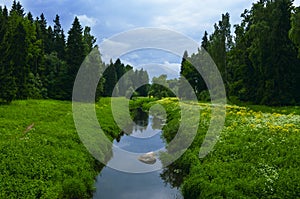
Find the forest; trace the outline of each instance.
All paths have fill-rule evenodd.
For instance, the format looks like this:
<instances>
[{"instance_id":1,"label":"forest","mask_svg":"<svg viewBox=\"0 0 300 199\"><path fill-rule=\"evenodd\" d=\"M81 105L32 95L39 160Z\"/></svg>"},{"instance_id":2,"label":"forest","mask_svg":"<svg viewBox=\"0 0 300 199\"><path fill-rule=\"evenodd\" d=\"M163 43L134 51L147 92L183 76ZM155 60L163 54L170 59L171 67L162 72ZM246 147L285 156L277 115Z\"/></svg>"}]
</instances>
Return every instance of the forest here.
<instances>
[{"instance_id":1,"label":"forest","mask_svg":"<svg viewBox=\"0 0 300 199\"><path fill-rule=\"evenodd\" d=\"M48 26L43 13L34 19L30 12L26 14L20 2L13 1L12 8L8 11L6 7L0 9L0 55L0 83L1 87L0 92L0 100L5 103L9 103L13 100L28 99L46 99L71 100L73 87L77 72L85 58L93 48L97 48L96 39L91 33L91 27L82 27L76 16L71 28L68 32L68 37L66 37L61 25L59 15L55 16L53 27ZM133 70L132 66L122 64L119 59L106 64L102 63L107 69L99 82L96 96L98 101L99 96L111 96L114 87L119 79L128 71L132 71L129 76L130 78L124 82L120 83L121 86L129 87L138 91L141 96L147 96L147 85L143 88L133 88L129 86L135 84L131 81L143 81L147 84L149 80L147 72L142 70ZM118 95L125 96L126 93L120 93Z\"/></svg>"},{"instance_id":2,"label":"forest","mask_svg":"<svg viewBox=\"0 0 300 199\"><path fill-rule=\"evenodd\" d=\"M101 61L100 66L106 68L96 88L95 109L99 123L109 140L121 140L124 133L116 123L116 119L126 122L122 115L125 110L125 102L130 105L131 110L140 109L147 112L153 107L163 107L167 116L161 132L166 145L166 150L172 150L167 146L177 134L181 121L181 110L191 110L196 107L201 109L199 125L195 127L189 123L195 118L190 118L185 126L184 136L188 137L193 128L197 128L197 133L192 143L179 159L163 168L160 177L167 184L179 189L184 198L296 198L300 196L300 175L299 171L300 159L300 107L300 7L294 6L293 0L259 0L242 13L240 23L232 26L229 13L222 14L220 20L213 25L214 29L211 33L204 31L197 53L183 52L179 79L170 79L164 74L151 80L146 70L122 63L121 58L105 63ZM91 27L82 27L78 17L75 17L70 29L65 33L62 27L59 15L54 16L52 27L43 14L37 17L25 12L21 3L13 0L11 8L0 7L0 158L0 198L91 198L95 190L95 179L104 166L92 156L82 143L76 129L72 115L72 95L73 87L78 70L85 59L93 49L99 49L96 37L92 35ZM202 54L207 53L211 56L221 75L225 86L227 98L225 123L213 151L203 158L199 158L199 152L212 118L212 107L209 90L203 78L196 69L201 65ZM184 86L184 78L189 82L198 100L197 104L189 101L189 94ZM111 98L116 98L120 118L114 118L111 106ZM160 163L165 163L163 154ZM133 85L145 85L138 88ZM126 74L127 78L121 78ZM105 149L110 150L110 146Z\"/></svg>"},{"instance_id":3,"label":"forest","mask_svg":"<svg viewBox=\"0 0 300 199\"><path fill-rule=\"evenodd\" d=\"M298 86L300 81L300 8L294 7L291 0L281 0L275 1L261 0L254 4L250 10L246 10L241 14L242 22L231 27L229 13L223 14L220 21L214 24L214 31L210 36L206 31L199 46L199 52L190 56L185 52L182 59L180 76L186 78L194 90L199 100L209 100L209 95L205 82L192 64L198 59L203 51L207 51L214 61L222 76L229 101L234 103L243 102L267 105L295 105L300 103L300 91ZM0 99L4 102L20 99L47 99L70 100L74 81L78 70L84 59L96 45L96 38L92 35L90 26L83 28L76 16L67 37L62 29L59 14L54 18L54 27L48 26L43 14L34 19L30 12L26 14L20 2L14 1L12 7L9 11L6 7L0 9L0 41L1 45L0 72ZM132 66L122 64L120 59L107 63L101 63L108 67L99 83L96 96L111 96L113 88L121 77L128 71L133 70ZM122 82L117 85L126 88L131 84L130 90L136 91L134 95L164 97L175 95L169 91L154 84L150 90L150 85L135 89L133 80L143 81L144 85L150 83L147 72L142 70L136 70L126 82ZM177 91L179 96L184 98L184 88L181 88L181 80L168 80L163 74L161 77L155 77L152 82L158 82ZM125 96L127 92L120 89L119 96Z\"/></svg>"},{"instance_id":4,"label":"forest","mask_svg":"<svg viewBox=\"0 0 300 199\"><path fill-rule=\"evenodd\" d=\"M300 82L300 8L295 8L291 0L279 0L275 1L261 0L254 4L250 10L245 10L241 15L242 20L240 24L234 25L234 34L231 33L231 26L229 13L223 14L221 20L214 25L214 31L210 36L206 31L203 37L201 44L201 48L206 50L211 56L218 68L222 76L226 89L228 99L234 103L239 102L249 102L253 104L275 105L292 105L299 104L300 96L300 92L299 88ZM203 81L196 81L202 79L191 64L185 61L189 54L185 53L182 63L181 74L185 77L200 96L205 96L206 86ZM192 63L201 53L193 54L190 58Z\"/></svg>"}]
</instances>

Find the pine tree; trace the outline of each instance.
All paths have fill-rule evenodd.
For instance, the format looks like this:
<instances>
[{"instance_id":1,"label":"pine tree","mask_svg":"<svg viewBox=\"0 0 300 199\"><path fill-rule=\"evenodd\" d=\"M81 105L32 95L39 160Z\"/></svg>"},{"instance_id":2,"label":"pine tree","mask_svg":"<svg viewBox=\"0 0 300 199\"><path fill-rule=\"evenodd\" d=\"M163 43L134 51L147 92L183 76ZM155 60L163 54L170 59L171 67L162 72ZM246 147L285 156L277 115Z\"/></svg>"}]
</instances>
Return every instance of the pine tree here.
<instances>
[{"instance_id":1,"label":"pine tree","mask_svg":"<svg viewBox=\"0 0 300 199\"><path fill-rule=\"evenodd\" d=\"M34 22L33 18L33 14L32 16L31 12L28 13L26 18L32 23Z\"/></svg>"},{"instance_id":2,"label":"pine tree","mask_svg":"<svg viewBox=\"0 0 300 199\"><path fill-rule=\"evenodd\" d=\"M103 96L109 97L112 96L114 89L117 83L117 75L115 67L115 66L116 65L111 62L109 66L106 69L103 74L103 76L105 80L104 87ZM117 95L118 95L118 93L114 93Z\"/></svg>"},{"instance_id":3,"label":"pine tree","mask_svg":"<svg viewBox=\"0 0 300 199\"><path fill-rule=\"evenodd\" d=\"M23 18L25 14L24 12L24 8L22 6L19 1L17 2L14 0L12 6L12 10L11 8L10 15L12 15L14 13Z\"/></svg>"},{"instance_id":4,"label":"pine tree","mask_svg":"<svg viewBox=\"0 0 300 199\"><path fill-rule=\"evenodd\" d=\"M207 51L207 50L209 43L208 38L208 34L206 30L202 39L201 46L201 47Z\"/></svg>"},{"instance_id":5,"label":"pine tree","mask_svg":"<svg viewBox=\"0 0 300 199\"><path fill-rule=\"evenodd\" d=\"M74 21L71 28L68 32L68 36L66 50L67 73L67 77L65 81L65 89L67 94L66 99L71 99L74 81L78 71L85 57L85 51L83 39L83 34L82 30L83 30L77 17L75 17Z\"/></svg>"},{"instance_id":6,"label":"pine tree","mask_svg":"<svg viewBox=\"0 0 300 199\"><path fill-rule=\"evenodd\" d=\"M17 92L17 88L15 78L13 75L13 68L8 59L5 59L6 48L8 44L5 38L4 38L7 32L8 26L8 12L5 6L3 9L1 7L0 12L0 54L2 55L0 58L0 102L3 101L9 103L15 98Z\"/></svg>"},{"instance_id":7,"label":"pine tree","mask_svg":"<svg viewBox=\"0 0 300 199\"><path fill-rule=\"evenodd\" d=\"M25 99L27 98L28 90L27 84L29 72L29 68L27 64L28 49L28 45L26 37L26 31L22 23L20 22L19 22L16 27L15 29L9 31L5 37L4 44L5 49L6 49L4 53L4 62L7 68L12 67L13 69L13 76L15 79L18 90L17 95L17 99Z\"/></svg>"},{"instance_id":8,"label":"pine tree","mask_svg":"<svg viewBox=\"0 0 300 199\"><path fill-rule=\"evenodd\" d=\"M13 69L11 65L0 62L0 102L3 101L9 103L16 97L17 89L15 78L13 75Z\"/></svg>"},{"instance_id":9,"label":"pine tree","mask_svg":"<svg viewBox=\"0 0 300 199\"><path fill-rule=\"evenodd\" d=\"M189 98L190 94L188 89L187 88L187 83L189 83L192 87L194 86L192 82L193 77L192 76L194 71L193 68L192 64L188 61L189 56L187 51L185 51L182 59L181 66L180 76L179 83L179 88L178 93L179 97L185 99ZM185 81L187 80L188 82Z\"/></svg>"},{"instance_id":10,"label":"pine tree","mask_svg":"<svg viewBox=\"0 0 300 199\"><path fill-rule=\"evenodd\" d=\"M59 15L56 15L56 17L54 21L54 25L53 31L54 39L53 43L54 41L53 47L55 52L56 51L58 56L60 59L64 59L65 51L65 37L62 27L61 29L60 19Z\"/></svg>"}]
</instances>

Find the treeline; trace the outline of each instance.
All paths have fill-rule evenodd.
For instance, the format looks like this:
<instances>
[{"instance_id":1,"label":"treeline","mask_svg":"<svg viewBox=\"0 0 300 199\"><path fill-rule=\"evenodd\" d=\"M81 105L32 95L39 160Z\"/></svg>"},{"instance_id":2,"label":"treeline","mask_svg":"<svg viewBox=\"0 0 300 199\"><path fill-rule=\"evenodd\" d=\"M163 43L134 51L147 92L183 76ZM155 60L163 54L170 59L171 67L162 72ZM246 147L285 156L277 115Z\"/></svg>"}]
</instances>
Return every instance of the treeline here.
<instances>
[{"instance_id":1,"label":"treeline","mask_svg":"<svg viewBox=\"0 0 300 199\"><path fill-rule=\"evenodd\" d=\"M73 85L79 68L86 57L96 45L96 39L91 33L91 27L82 28L78 18L76 16L68 33L68 37L66 37L61 25L59 15L56 15L53 26L48 25L43 13L34 19L30 11L26 14L20 2L13 1L12 9L8 10L7 7L0 7L0 102L10 102L16 99L48 99L70 100L72 96ZM122 75L128 71L132 70L132 66L125 66L118 60L114 63L110 63L105 66L109 69L104 73L102 78L99 82L98 96L110 96L112 90ZM121 86L135 85L132 81L142 79L148 82L148 75L144 70L132 71L132 80L128 80L119 85L119 95L126 96ZM143 88L137 91L142 95L145 95ZM137 89L132 86L132 89Z\"/></svg>"},{"instance_id":2,"label":"treeline","mask_svg":"<svg viewBox=\"0 0 300 199\"><path fill-rule=\"evenodd\" d=\"M117 59L114 64L111 60L111 63L107 67L103 74L104 80L102 96L106 97L117 96L124 96L130 98L133 96L148 96L149 88L150 88L149 81L149 77L147 72L142 69L138 70L133 70L133 66L123 64L120 59ZM145 85L140 87L139 85ZM113 92L114 90L115 88L115 92Z\"/></svg>"},{"instance_id":3,"label":"treeline","mask_svg":"<svg viewBox=\"0 0 300 199\"><path fill-rule=\"evenodd\" d=\"M184 54L181 67L181 77L185 77L194 89L199 99L206 98L208 94L206 86L202 78L191 63L196 63L204 49L209 53L216 64L222 76L226 89L228 97L232 102L248 102L257 104L276 105L292 105L300 103L300 7L294 8L292 0L260 0L252 6L251 10L245 10L241 16L242 20L240 24L234 26L235 30L233 35L231 31L230 17L228 13L222 15L222 19L214 25L214 31L210 36L206 31L205 33L198 53L188 56L187 52ZM179 87L179 94L184 98L184 90Z\"/></svg>"},{"instance_id":4,"label":"treeline","mask_svg":"<svg viewBox=\"0 0 300 199\"><path fill-rule=\"evenodd\" d=\"M248 102L257 104L276 105L292 105L300 103L300 56L300 8L293 7L293 0L260 0L252 6L251 10L246 10L241 14L242 22L234 26L234 34L231 33L230 17L228 13L222 15L222 19L214 25L214 32L210 35L205 31L199 52L189 56L187 52L183 55L179 80L167 81L165 76L156 77L153 81L153 85L146 85L140 88L135 88L135 85L146 84L150 81L146 71L133 71L131 66L126 66L119 60L106 64L107 68L98 86L97 96L110 96L116 85L117 96L128 96L131 92L135 95L163 97L176 95L183 98L189 95L186 88L181 85L183 77L189 81L199 100L209 100L209 94L205 82L193 65L201 60L204 50L208 52L218 67L224 81L228 99L233 102ZM5 7L0 9L0 101L10 102L15 99L21 99L36 98L68 100L72 99L72 89L77 72L84 59L95 46L96 38L92 35L90 27L82 28L76 16L66 38L60 23L60 17L56 15L53 27L48 25L43 14L34 19L30 12L25 14L22 5L14 0L10 11ZM175 94L157 84L159 84L174 88ZM120 78L127 72L127 78Z\"/></svg>"}]
</instances>

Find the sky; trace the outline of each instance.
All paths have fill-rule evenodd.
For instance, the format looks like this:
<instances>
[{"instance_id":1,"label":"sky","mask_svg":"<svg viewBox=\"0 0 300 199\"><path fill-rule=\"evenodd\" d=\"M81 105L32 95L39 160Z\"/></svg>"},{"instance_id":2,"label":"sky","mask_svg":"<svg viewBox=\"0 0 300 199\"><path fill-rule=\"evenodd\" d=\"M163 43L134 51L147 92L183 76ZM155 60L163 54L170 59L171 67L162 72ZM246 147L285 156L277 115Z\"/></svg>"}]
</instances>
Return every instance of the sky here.
<instances>
[{"instance_id":1,"label":"sky","mask_svg":"<svg viewBox=\"0 0 300 199\"><path fill-rule=\"evenodd\" d=\"M220 20L222 14L228 12L230 13L232 25L239 23L241 13L246 9L250 9L252 4L258 0L226 0L222 1L218 0L135 0L33 0L20 0L26 12L31 11L34 16L39 16L42 12L45 15L49 25L53 25L53 20L56 14L60 16L62 25L66 33L70 28L75 16L78 17L82 26L91 26L93 35L97 38L98 45L105 39L122 32L141 27L150 27L167 28L182 33L200 43L205 30L212 34L213 30L213 25ZM10 8L13 0L0 0L0 6L6 5ZM295 0L295 5L300 5L300 0ZM165 60L161 63L168 63L168 60Z\"/></svg>"}]
</instances>

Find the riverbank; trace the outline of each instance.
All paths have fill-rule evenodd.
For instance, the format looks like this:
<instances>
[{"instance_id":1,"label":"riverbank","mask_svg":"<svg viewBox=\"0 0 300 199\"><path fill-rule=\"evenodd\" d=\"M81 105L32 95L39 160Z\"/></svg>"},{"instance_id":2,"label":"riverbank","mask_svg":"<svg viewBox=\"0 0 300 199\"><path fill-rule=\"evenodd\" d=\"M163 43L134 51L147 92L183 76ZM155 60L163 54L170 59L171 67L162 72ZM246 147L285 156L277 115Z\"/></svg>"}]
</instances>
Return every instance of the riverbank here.
<instances>
[{"instance_id":1,"label":"riverbank","mask_svg":"<svg viewBox=\"0 0 300 199\"><path fill-rule=\"evenodd\" d=\"M210 105L199 103L201 111L201 117L198 132L192 144L182 157L166 168L162 176L165 180L174 186L180 187L185 198L213 198L217 197L230 198L294 198L299 197L300 193L300 172L299 168L300 162L300 122L299 107L280 107L282 108L259 106L253 106L245 107L228 105L226 108L226 120L224 128L214 149L209 155L202 159L199 158L199 150L208 127L210 119ZM163 135L169 143L177 133L178 125L180 122L180 110L175 99L163 99L157 102L165 107L168 113L168 117L167 124L164 128ZM154 101L143 105L146 108L154 105Z\"/></svg>"},{"instance_id":2,"label":"riverbank","mask_svg":"<svg viewBox=\"0 0 300 199\"><path fill-rule=\"evenodd\" d=\"M299 170L300 160L300 107L285 107L277 108L258 106L243 107L239 106L227 106L227 110L225 126L218 142L211 153L203 159L199 159L198 154L210 120L210 104L199 103L201 111L201 121L199 125L198 132L192 144L182 157L166 168L161 175L164 180L175 187L180 187L185 198L235 197L252 198L262 197L287 198L294 198L300 195L299 190L300 174ZM28 100L24 101L15 101L10 105L0 105L0 198L91 198L94 191L94 181L103 166L91 156L81 142L74 126L71 102L48 100ZM169 143L176 134L180 120L180 111L177 100L173 98L162 99L156 102L151 99L145 98L130 102L132 108L142 107L145 111L156 103L163 105L168 113L167 124L164 128L163 135ZM120 130L115 124L115 120L111 113L110 98L102 98L100 102L96 104L96 111L101 127L111 139L118 137ZM118 98L117 103L120 108L117 112L122 113L125 109L124 98ZM127 118L121 118L125 123Z\"/></svg>"},{"instance_id":3,"label":"riverbank","mask_svg":"<svg viewBox=\"0 0 300 199\"><path fill-rule=\"evenodd\" d=\"M0 198L91 198L94 191L94 182L95 178L103 167L98 161L93 158L83 145L76 131L73 120L71 102L48 100L28 100L24 101L15 101L10 105L0 105ZM104 98L96 105L97 115L102 128L112 140L120 133L120 130L115 124L111 113L110 98ZM122 103L124 99L120 98L118 102Z\"/></svg>"}]
</instances>

